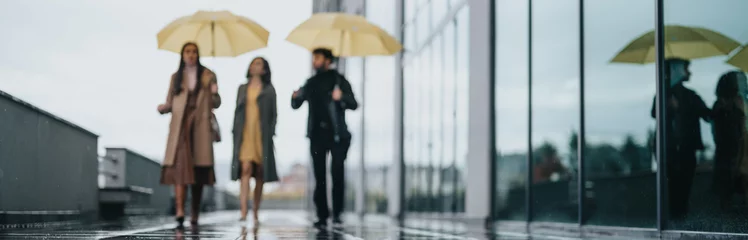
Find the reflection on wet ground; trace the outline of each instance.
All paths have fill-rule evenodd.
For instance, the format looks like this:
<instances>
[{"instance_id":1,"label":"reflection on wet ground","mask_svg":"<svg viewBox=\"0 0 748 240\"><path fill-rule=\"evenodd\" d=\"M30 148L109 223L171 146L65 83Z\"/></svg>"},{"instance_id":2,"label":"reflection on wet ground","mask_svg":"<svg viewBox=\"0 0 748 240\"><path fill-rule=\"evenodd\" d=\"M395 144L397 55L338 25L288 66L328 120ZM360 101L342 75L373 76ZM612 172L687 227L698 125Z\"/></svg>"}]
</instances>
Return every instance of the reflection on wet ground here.
<instances>
[{"instance_id":1,"label":"reflection on wet ground","mask_svg":"<svg viewBox=\"0 0 748 240\"><path fill-rule=\"evenodd\" d=\"M403 227L397 225L386 217L378 217L374 216L363 219L352 217L347 218L345 225L320 229L312 227L305 211L265 211L260 215L261 223L258 227L250 221L244 222L238 221L238 212L219 212L203 214L199 226L191 226L188 222L183 230L177 230L172 217L134 216L119 220L68 224L63 226L57 225L29 228L0 228L0 239L160 239L306 239L445 239L548 239L563 240L576 238L526 236L519 234L495 234L480 228L472 228L456 222L439 222L435 224L407 224Z\"/></svg>"},{"instance_id":2,"label":"reflection on wet ground","mask_svg":"<svg viewBox=\"0 0 748 240\"><path fill-rule=\"evenodd\" d=\"M11 228L0 229L0 239L475 239L455 235L443 234L433 231L420 231L405 229L384 223L371 223L359 221L353 219L343 226L320 229L312 227L304 212L280 211L265 211L261 217L261 224L256 227L252 221L244 222L238 222L238 212L221 212L206 214L202 216L200 225L196 227L187 223L184 230L178 230L174 229L176 225L170 217L155 217L137 216L115 221L94 222L69 224L64 226L51 226L25 229Z\"/></svg>"}]
</instances>

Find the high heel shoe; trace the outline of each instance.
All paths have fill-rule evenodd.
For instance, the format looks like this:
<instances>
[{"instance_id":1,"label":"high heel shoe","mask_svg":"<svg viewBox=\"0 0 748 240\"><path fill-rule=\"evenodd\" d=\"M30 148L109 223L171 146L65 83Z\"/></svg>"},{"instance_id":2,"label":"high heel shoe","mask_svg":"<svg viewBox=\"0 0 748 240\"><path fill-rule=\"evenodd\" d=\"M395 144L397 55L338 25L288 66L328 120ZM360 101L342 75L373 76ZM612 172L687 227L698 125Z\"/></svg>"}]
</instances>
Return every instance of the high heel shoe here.
<instances>
[{"instance_id":1,"label":"high heel shoe","mask_svg":"<svg viewBox=\"0 0 748 240\"><path fill-rule=\"evenodd\" d=\"M185 219L184 216L179 216L181 217L176 217L176 219L178 226L177 224L177 229L184 229L184 225L183 223Z\"/></svg>"},{"instance_id":2,"label":"high heel shoe","mask_svg":"<svg viewBox=\"0 0 748 240\"><path fill-rule=\"evenodd\" d=\"M199 210L192 209L191 217L190 222L193 227L198 225L199 215Z\"/></svg>"}]
</instances>

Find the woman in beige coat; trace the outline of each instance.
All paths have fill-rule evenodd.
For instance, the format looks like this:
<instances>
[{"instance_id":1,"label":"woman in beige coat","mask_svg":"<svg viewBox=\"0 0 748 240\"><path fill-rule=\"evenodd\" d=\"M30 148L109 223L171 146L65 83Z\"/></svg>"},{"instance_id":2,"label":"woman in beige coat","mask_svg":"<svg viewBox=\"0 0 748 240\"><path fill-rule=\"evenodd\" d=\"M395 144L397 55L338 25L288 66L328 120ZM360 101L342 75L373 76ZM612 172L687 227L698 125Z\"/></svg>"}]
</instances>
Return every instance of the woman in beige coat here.
<instances>
[{"instance_id":1,"label":"woman in beige coat","mask_svg":"<svg viewBox=\"0 0 748 240\"><path fill-rule=\"evenodd\" d=\"M219 107L221 103L215 74L200 64L198 46L194 43L186 43L183 47L178 71L172 75L166 102L158 106L158 111L162 114L171 113L171 118L165 156L163 163L161 178L161 184L174 185L175 189L175 196L176 218L179 228L183 228L184 214L184 203L186 199L186 186L191 185L192 200L191 213L191 224L196 227L201 204L203 185L212 185L216 182L213 167L213 136L211 124L212 110Z\"/></svg>"}]
</instances>

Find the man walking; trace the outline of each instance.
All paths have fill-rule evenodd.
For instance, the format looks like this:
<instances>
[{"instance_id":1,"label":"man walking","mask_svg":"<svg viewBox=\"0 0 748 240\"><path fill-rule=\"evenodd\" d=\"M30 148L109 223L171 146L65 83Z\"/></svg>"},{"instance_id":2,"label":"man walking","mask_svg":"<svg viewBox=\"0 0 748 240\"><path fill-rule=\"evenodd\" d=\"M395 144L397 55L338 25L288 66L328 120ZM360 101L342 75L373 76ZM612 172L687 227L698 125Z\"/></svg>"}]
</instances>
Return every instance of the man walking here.
<instances>
[{"instance_id":1,"label":"man walking","mask_svg":"<svg viewBox=\"0 0 748 240\"><path fill-rule=\"evenodd\" d=\"M349 82L335 70L329 68L333 61L332 50L320 48L313 51L313 64L316 74L308 80L303 87L293 93L291 104L293 109L299 109L306 100L309 106L307 136L310 140L310 150L313 162L314 174L316 181L314 196L314 202L316 206L318 220L314 225L318 227L325 226L330 215L326 195L326 159L328 151L332 156L331 168L332 182L332 217L335 224L343 223L340 218L344 208L345 182L345 169L344 164L351 141L351 135L347 128L345 120L345 109L356 110L358 106Z\"/></svg>"}]
</instances>

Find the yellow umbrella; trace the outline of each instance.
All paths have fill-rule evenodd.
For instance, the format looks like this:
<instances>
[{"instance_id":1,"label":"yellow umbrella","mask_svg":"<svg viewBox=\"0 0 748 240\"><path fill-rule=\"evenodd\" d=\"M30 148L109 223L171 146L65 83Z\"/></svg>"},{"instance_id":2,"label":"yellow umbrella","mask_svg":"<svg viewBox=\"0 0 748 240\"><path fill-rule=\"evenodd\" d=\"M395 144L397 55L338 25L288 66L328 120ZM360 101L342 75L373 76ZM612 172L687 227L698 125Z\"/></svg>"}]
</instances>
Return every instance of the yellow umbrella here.
<instances>
[{"instance_id":1,"label":"yellow umbrella","mask_svg":"<svg viewBox=\"0 0 748 240\"><path fill-rule=\"evenodd\" d=\"M199 11L192 15L179 18L169 24L160 31L157 36L158 40L158 48L174 52L179 53L184 43L189 42L194 42L198 44L201 56L227 56L234 57L250 51L262 48L267 46L269 32L264 28L255 22L247 18L241 16L235 15L228 11Z\"/></svg>"},{"instance_id":2,"label":"yellow umbrella","mask_svg":"<svg viewBox=\"0 0 748 240\"><path fill-rule=\"evenodd\" d=\"M729 54L729 53L741 45L738 42L717 32L704 28L673 25L665 26L665 58L672 58L695 59ZM643 64L655 62L655 34L653 30L641 36L630 43L616 56L610 62L629 63L636 63Z\"/></svg>"},{"instance_id":3,"label":"yellow umbrella","mask_svg":"<svg viewBox=\"0 0 748 240\"><path fill-rule=\"evenodd\" d=\"M727 63L734 66L739 68L745 72L748 72L748 44L747 44L743 46L743 48L727 60Z\"/></svg>"},{"instance_id":4,"label":"yellow umbrella","mask_svg":"<svg viewBox=\"0 0 748 240\"><path fill-rule=\"evenodd\" d=\"M286 40L309 50L322 47L331 49L334 55L339 56L358 56L391 55L399 52L402 48L401 44L393 37L377 26L368 22L365 18L357 15L338 13L320 13L314 15L310 18L295 28L289 35Z\"/></svg>"}]
</instances>

